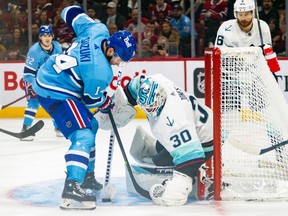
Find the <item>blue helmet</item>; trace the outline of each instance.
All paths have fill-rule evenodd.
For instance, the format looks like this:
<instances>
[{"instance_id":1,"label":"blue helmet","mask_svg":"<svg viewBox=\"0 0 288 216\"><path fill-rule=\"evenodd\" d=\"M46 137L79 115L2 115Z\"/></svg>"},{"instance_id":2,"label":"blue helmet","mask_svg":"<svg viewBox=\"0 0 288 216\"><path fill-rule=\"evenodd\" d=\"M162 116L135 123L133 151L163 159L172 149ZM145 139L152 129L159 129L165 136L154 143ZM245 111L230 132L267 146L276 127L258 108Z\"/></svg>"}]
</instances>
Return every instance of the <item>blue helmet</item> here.
<instances>
[{"instance_id":1,"label":"blue helmet","mask_svg":"<svg viewBox=\"0 0 288 216\"><path fill-rule=\"evenodd\" d=\"M129 31L125 30L121 30L123 31L119 31L111 35L107 40L107 46L108 48L112 47L115 49L114 50L123 61L127 62L131 60L134 56L136 51L136 42L132 35Z\"/></svg>"},{"instance_id":2,"label":"blue helmet","mask_svg":"<svg viewBox=\"0 0 288 216\"><path fill-rule=\"evenodd\" d=\"M45 34L52 35L54 34L52 27L49 25L41 25L39 29L39 36L41 36Z\"/></svg>"}]
</instances>

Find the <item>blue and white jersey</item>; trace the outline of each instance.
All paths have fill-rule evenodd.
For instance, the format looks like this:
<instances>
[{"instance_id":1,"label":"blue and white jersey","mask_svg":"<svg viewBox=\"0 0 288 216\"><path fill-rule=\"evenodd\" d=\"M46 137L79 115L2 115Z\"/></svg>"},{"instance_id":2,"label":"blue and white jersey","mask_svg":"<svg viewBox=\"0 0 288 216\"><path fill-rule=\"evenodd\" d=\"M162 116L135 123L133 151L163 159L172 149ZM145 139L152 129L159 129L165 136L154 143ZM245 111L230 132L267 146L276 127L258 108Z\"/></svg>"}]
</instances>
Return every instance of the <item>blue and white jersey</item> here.
<instances>
[{"instance_id":1,"label":"blue and white jersey","mask_svg":"<svg viewBox=\"0 0 288 216\"><path fill-rule=\"evenodd\" d=\"M65 7L61 14L62 17L67 24L76 33L77 38L70 47L63 54L53 55L46 62L39 70L37 77L33 83L33 89L39 96L61 100L70 99L82 101L84 102L87 108L91 108L98 107L104 103L106 99L106 95L105 90L109 85L112 80L113 76L112 68L102 49L102 43L110 36L107 27L102 23L95 22L78 6Z\"/></svg>"},{"instance_id":2,"label":"blue and white jersey","mask_svg":"<svg viewBox=\"0 0 288 216\"><path fill-rule=\"evenodd\" d=\"M38 69L45 63L50 56L54 54L58 54L62 52L62 49L60 45L57 41L52 41L52 49L49 53L44 50L43 49L40 44L40 42L35 43L29 50L27 54L26 62L25 63L23 80L29 83L31 83L35 78L37 74Z\"/></svg>"},{"instance_id":3,"label":"blue and white jersey","mask_svg":"<svg viewBox=\"0 0 288 216\"><path fill-rule=\"evenodd\" d=\"M164 88L167 94L167 98L164 106L159 116L156 118L147 115L152 133L156 139L160 142L171 155L173 157L173 161L176 166L185 162L205 158L205 152L209 152L213 150L213 146L210 145L205 147L205 143L210 143L213 139L213 115L211 109L203 104L199 103L193 95L189 94L178 87L170 80L160 74L154 74L149 76L160 85ZM138 76L131 80L129 86L129 90L133 98L137 98L140 80Z\"/></svg>"}]
</instances>

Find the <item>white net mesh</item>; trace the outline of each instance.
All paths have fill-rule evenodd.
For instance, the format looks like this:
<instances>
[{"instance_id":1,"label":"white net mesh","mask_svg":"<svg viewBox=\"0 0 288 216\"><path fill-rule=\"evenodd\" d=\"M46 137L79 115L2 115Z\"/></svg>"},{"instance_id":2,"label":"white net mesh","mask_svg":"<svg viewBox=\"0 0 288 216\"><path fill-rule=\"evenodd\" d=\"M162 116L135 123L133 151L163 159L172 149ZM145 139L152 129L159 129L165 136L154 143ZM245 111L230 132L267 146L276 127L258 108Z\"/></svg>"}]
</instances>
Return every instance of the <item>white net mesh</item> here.
<instances>
[{"instance_id":1,"label":"white net mesh","mask_svg":"<svg viewBox=\"0 0 288 216\"><path fill-rule=\"evenodd\" d=\"M286 101L278 85L268 67L260 48L221 48L221 72L222 76L221 81L221 98L222 104L221 109L222 177L222 182L228 183L221 192L221 198L224 200L241 199L248 200L259 200L288 199L288 145L276 149L262 155L255 155L255 150L263 149L279 143L288 139L288 109Z\"/></svg>"}]
</instances>

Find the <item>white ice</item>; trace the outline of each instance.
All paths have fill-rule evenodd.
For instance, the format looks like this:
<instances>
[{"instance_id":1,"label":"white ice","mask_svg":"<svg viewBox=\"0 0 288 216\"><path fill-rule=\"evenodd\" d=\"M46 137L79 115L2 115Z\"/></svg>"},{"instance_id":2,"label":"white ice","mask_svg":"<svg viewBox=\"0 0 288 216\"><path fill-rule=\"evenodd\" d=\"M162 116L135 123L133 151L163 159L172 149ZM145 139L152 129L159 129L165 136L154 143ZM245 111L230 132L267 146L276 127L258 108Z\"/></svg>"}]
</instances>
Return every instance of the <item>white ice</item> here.
<instances>
[{"instance_id":1,"label":"white ice","mask_svg":"<svg viewBox=\"0 0 288 216\"><path fill-rule=\"evenodd\" d=\"M257 202L221 201L217 202L213 201L195 201L180 207L162 207L153 205L150 200L143 200L143 203L137 201L133 204L126 205L130 202L125 195L126 188L124 183L125 173L125 165L117 142L115 142L111 175L111 182L116 181L115 184L118 194L116 193L115 202L104 204L99 199L97 202L97 208L92 211L64 211L59 209L58 201L60 200L63 185L65 177L65 166L64 155L69 147L69 141L64 138L58 138L55 136L51 119L44 119L45 124L44 128L37 133L34 142L24 142L3 133L0 134L0 216L50 216L67 215L72 216L77 215L81 216L92 215L100 216L104 215L143 216L141 215L157 216L162 215L167 216L186 215L192 216L196 215L203 216L207 215L216 216L241 216L245 215L250 216L269 216L273 215L277 216L288 215L288 202ZM96 177L103 183L105 175L107 157L110 131L99 130L97 136L96 171ZM145 129L149 130L146 120L134 120L125 127L118 130L127 154L137 125L141 124ZM15 132L19 132L22 127L22 119L0 119L0 128ZM30 202L30 197L39 199L41 203ZM117 180L121 179L121 183L117 184ZM46 199L48 204L42 202Z\"/></svg>"}]
</instances>

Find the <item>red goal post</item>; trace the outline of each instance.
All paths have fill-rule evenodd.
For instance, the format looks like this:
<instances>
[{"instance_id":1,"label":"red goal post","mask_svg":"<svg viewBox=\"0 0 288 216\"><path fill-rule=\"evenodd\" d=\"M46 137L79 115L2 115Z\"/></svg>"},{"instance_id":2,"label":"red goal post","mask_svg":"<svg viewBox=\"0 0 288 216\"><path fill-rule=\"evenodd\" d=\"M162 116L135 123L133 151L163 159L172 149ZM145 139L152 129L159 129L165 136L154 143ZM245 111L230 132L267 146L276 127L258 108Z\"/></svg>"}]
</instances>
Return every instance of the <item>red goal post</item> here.
<instances>
[{"instance_id":1,"label":"red goal post","mask_svg":"<svg viewBox=\"0 0 288 216\"><path fill-rule=\"evenodd\" d=\"M287 103L272 73L270 72L260 47L248 47L246 48L214 48L205 50L205 104L212 108L214 117L214 155L211 163L206 165L210 166L212 171L206 174L214 179L214 200L288 200L288 146L283 146L262 155L256 154L252 150L265 148L279 143L288 139L288 108Z\"/></svg>"}]
</instances>

